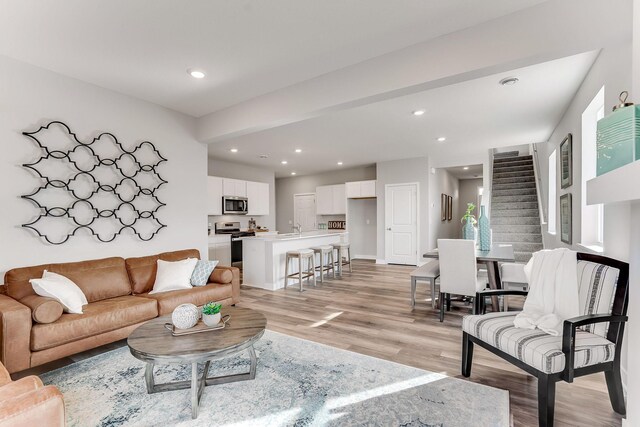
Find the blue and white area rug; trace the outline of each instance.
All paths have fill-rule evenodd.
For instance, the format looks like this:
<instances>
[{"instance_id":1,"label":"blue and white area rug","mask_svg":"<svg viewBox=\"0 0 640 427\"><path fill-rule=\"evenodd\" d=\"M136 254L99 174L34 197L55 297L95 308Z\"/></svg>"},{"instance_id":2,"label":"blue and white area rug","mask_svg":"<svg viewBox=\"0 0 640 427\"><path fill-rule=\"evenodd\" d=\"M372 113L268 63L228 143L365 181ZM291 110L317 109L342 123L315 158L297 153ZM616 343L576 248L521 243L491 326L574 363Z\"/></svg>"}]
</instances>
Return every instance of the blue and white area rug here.
<instances>
[{"instance_id":1,"label":"blue and white area rug","mask_svg":"<svg viewBox=\"0 0 640 427\"><path fill-rule=\"evenodd\" d=\"M339 425L402 426L509 426L509 395L506 391L355 353L273 332L268 330L257 344L258 366L255 380L206 387L203 393L198 419L191 420L190 393L188 389L147 395L144 378L145 364L131 356L127 346L50 372L42 376L44 383L57 385L64 395L68 426L335 426ZM210 375L225 375L247 371L249 366L248 353L211 363ZM156 367L156 383L190 379L190 366L166 365Z\"/></svg>"}]
</instances>

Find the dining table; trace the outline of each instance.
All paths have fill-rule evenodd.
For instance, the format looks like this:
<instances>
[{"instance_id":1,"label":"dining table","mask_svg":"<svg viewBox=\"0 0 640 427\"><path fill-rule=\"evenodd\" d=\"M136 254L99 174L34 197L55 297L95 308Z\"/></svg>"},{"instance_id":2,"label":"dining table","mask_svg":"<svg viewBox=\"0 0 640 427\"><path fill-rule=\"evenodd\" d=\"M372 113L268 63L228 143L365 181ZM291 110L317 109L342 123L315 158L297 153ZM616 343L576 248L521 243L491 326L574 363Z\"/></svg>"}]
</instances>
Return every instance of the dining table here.
<instances>
[{"instance_id":1,"label":"dining table","mask_svg":"<svg viewBox=\"0 0 640 427\"><path fill-rule=\"evenodd\" d=\"M486 265L489 287L492 289L502 289L499 265L500 262L515 262L513 246L509 244L496 243L491 245L489 250L476 249L476 259L477 263ZM429 258L438 259L440 255L437 248L423 254L423 258ZM494 311L498 311L499 307L497 297L492 297L492 305Z\"/></svg>"}]
</instances>

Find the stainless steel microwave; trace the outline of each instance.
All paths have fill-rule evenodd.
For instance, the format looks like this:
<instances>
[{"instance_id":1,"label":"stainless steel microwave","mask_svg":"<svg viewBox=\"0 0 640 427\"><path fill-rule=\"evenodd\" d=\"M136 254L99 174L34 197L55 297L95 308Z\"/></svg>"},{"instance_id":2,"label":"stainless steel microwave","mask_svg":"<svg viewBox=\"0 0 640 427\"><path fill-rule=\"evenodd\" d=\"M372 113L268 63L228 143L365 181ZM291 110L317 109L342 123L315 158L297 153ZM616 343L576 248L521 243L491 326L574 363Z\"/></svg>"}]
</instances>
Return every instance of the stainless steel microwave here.
<instances>
[{"instance_id":1,"label":"stainless steel microwave","mask_svg":"<svg viewBox=\"0 0 640 427\"><path fill-rule=\"evenodd\" d=\"M223 196L223 214L228 215L246 215L248 212L248 199L245 197L227 196Z\"/></svg>"}]
</instances>

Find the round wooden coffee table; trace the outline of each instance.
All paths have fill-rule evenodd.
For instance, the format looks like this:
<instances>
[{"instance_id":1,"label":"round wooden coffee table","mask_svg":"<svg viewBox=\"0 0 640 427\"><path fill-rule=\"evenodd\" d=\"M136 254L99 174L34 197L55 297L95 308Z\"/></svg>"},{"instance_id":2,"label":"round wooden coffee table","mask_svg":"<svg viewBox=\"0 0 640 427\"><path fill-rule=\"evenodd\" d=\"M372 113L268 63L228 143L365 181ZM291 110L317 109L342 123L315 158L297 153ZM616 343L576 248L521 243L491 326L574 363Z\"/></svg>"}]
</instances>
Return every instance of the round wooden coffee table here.
<instances>
[{"instance_id":1,"label":"round wooden coffee table","mask_svg":"<svg viewBox=\"0 0 640 427\"><path fill-rule=\"evenodd\" d=\"M171 315L162 316L147 322L139 327L129 336L127 343L133 356L147 363L145 374L147 390L149 394L158 392L191 388L192 418L197 418L200 399L205 386L255 379L257 359L253 345L264 333L267 321L264 315L251 309L235 307L224 307L220 313L231 316L224 329L174 337L169 330L165 328L165 323L171 323ZM208 378L208 372L211 361L244 351L248 350L251 360L250 370L246 373ZM192 368L191 380L160 384L155 384L153 370L155 364L191 364ZM200 377L197 370L200 363L204 363L204 372Z\"/></svg>"}]
</instances>

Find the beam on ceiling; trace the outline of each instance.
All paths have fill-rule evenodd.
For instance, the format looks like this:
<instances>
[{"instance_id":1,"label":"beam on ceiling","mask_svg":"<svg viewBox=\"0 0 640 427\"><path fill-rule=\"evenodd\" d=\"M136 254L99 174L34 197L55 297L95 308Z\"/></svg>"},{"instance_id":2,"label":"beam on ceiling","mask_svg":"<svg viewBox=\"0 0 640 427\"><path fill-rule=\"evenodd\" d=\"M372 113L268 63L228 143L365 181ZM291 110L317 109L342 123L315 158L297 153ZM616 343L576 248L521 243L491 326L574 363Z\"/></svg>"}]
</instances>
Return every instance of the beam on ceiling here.
<instances>
[{"instance_id":1,"label":"beam on ceiling","mask_svg":"<svg viewBox=\"0 0 640 427\"><path fill-rule=\"evenodd\" d=\"M598 0L552 0L536 6L463 30L421 43L254 98L231 107L199 118L197 122L197 138L203 142L213 143L320 116L327 113L351 108L479 78L568 56L629 42L631 38L631 24L625 26L626 20L631 20L632 0L605 2Z\"/></svg>"}]
</instances>

